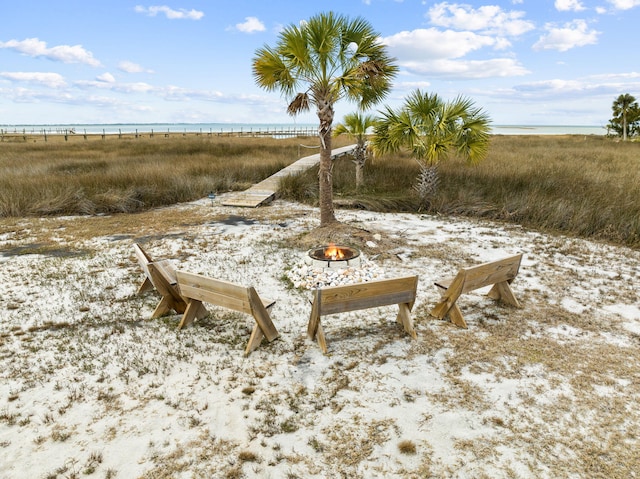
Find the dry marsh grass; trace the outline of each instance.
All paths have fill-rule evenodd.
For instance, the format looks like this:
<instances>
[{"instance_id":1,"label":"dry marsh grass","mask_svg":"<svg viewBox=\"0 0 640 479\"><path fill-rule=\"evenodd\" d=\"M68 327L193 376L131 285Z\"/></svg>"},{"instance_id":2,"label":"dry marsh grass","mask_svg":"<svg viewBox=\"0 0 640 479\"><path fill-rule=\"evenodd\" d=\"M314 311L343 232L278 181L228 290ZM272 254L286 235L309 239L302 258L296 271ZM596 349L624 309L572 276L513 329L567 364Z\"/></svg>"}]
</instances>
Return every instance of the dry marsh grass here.
<instances>
[{"instance_id":1,"label":"dry marsh grass","mask_svg":"<svg viewBox=\"0 0 640 479\"><path fill-rule=\"evenodd\" d=\"M0 143L0 217L7 217L134 212L201 198L212 191L217 193L243 189L269 176L298 158L316 152L302 147L316 145L317 138L276 139L243 137L213 137L189 135L183 137L123 139L42 143ZM640 144L618 142L597 136L494 136L488 158L481 164L469 167L454 159L440 164L440 189L427 211L432 213L481 217L511 222L525 226L638 247L640 241ZM405 154L370 161L365 170L365 185L357 192L354 188L354 167L349 159L338 160L333 168L336 205L376 211L417 211L420 207L412 188L418 173L417 163ZM279 193L283 198L313 204L317 202L317 170L304 175L282 179ZM335 147L350 143L349 138L336 138Z\"/></svg>"},{"instance_id":2,"label":"dry marsh grass","mask_svg":"<svg viewBox=\"0 0 640 479\"><path fill-rule=\"evenodd\" d=\"M623 143L597 136L496 136L492 138L488 158L478 165L469 166L453 158L439 164L440 181L439 190L426 211L437 214L481 217L510 222L533 228L612 242L636 247L640 246L640 143ZM419 171L417 163L405 154L373 160L365 167L365 184L358 192L354 190L354 167L349 160L337 162L334 173L334 185L337 204L355 208L378 211L418 211L420 205L412 189ZM312 171L302 178L288 179L283 186L283 196L293 200L314 203L317 197L316 172Z\"/></svg>"},{"instance_id":3,"label":"dry marsh grass","mask_svg":"<svg viewBox=\"0 0 640 479\"><path fill-rule=\"evenodd\" d=\"M317 145L317 138L272 139L268 138L213 137L190 135L185 137L126 140L111 138L103 141L35 143L0 143L0 217L134 212L201 198L211 192L217 193L243 189L269 176L297 159L300 152L300 144Z\"/></svg>"}]
</instances>

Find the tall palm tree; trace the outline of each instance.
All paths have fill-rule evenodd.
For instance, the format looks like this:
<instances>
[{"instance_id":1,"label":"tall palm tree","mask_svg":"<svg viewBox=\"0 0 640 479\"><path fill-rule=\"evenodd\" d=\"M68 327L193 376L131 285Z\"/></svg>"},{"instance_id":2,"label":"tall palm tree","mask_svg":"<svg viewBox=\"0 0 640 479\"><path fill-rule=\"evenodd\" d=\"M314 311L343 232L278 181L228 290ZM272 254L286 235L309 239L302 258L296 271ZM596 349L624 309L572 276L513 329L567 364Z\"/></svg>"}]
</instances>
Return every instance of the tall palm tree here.
<instances>
[{"instance_id":1,"label":"tall palm tree","mask_svg":"<svg viewBox=\"0 0 640 479\"><path fill-rule=\"evenodd\" d=\"M475 106L471 100L463 97L458 97L452 101L446 102L436 94L430 95L417 89L409 95L402 106L396 110L387 107L382 113L382 118L376 123L372 144L375 151L382 154L396 152L403 148L408 149L421 166L418 191L424 203L433 192L437 183L437 164L451 154L464 158L470 163L476 163L485 158L488 152L490 128L490 120L487 114Z\"/></svg>"},{"instance_id":2,"label":"tall palm tree","mask_svg":"<svg viewBox=\"0 0 640 479\"><path fill-rule=\"evenodd\" d=\"M253 74L258 85L268 91L280 90L289 99L288 114L295 115L314 106L319 120L320 155L319 186L320 226L326 226L336 221L333 205L331 151L332 141L331 137L335 103L344 98L356 102L361 109L367 109L384 98L391 88L391 82L398 70L392 58L388 56L386 48L379 40L379 35L366 20L359 18L350 18L330 12L317 15L298 25L290 25L281 32L275 47L265 46L257 50L253 62Z\"/></svg>"},{"instance_id":3,"label":"tall palm tree","mask_svg":"<svg viewBox=\"0 0 640 479\"><path fill-rule=\"evenodd\" d=\"M635 97L627 93L619 95L613 103L612 108L614 116L622 119L622 129L623 141L627 141L628 123L628 117L632 110L637 110L638 106Z\"/></svg>"},{"instance_id":4,"label":"tall palm tree","mask_svg":"<svg viewBox=\"0 0 640 479\"><path fill-rule=\"evenodd\" d=\"M369 155L367 147L367 131L375 125L376 118L373 115L356 112L345 115L342 122L337 124L333 131L333 136L344 134L348 135L356 141L356 147L353 154L353 160L356 166L356 189L359 189L363 182L364 176L364 167Z\"/></svg>"}]
</instances>

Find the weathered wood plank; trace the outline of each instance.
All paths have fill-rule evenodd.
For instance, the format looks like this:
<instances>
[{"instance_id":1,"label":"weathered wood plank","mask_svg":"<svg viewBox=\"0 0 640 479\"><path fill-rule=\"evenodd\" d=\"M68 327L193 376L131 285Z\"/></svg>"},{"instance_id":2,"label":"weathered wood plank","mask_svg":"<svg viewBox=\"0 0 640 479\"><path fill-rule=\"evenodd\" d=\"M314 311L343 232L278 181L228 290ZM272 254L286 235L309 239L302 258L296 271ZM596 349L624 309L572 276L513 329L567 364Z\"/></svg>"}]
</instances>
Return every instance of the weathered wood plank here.
<instances>
[{"instance_id":1,"label":"weathered wood plank","mask_svg":"<svg viewBox=\"0 0 640 479\"><path fill-rule=\"evenodd\" d=\"M260 345L262 338L266 337L269 342L277 338L279 334L269 315L269 309L275 302L271 300L260 298L253 287L245 287L233 283L183 271L176 271L179 292L188 300L188 306L180 325L186 326L193 321L192 305L200 305L204 302L251 315L256 320L244 353L249 354Z\"/></svg>"},{"instance_id":2,"label":"weathered wood plank","mask_svg":"<svg viewBox=\"0 0 640 479\"><path fill-rule=\"evenodd\" d=\"M316 339L323 353L327 352L326 340L320 316L397 304L400 308L395 320L403 326L404 330L415 339L416 335L410 313L415 301L417 289L418 275L399 278L373 281L354 284L316 289L314 293L312 308L307 330L307 334L310 340Z\"/></svg>"},{"instance_id":3,"label":"weathered wood plank","mask_svg":"<svg viewBox=\"0 0 640 479\"><path fill-rule=\"evenodd\" d=\"M493 285L487 296L517 307L520 305L509 285L518 274L523 254L513 256L467 268L462 268L455 277L437 280L434 284L438 288L444 290L439 301L429 313L433 316L443 320L447 315L455 325L466 328L467 324L456 302L461 295L483 287Z\"/></svg>"}]
</instances>

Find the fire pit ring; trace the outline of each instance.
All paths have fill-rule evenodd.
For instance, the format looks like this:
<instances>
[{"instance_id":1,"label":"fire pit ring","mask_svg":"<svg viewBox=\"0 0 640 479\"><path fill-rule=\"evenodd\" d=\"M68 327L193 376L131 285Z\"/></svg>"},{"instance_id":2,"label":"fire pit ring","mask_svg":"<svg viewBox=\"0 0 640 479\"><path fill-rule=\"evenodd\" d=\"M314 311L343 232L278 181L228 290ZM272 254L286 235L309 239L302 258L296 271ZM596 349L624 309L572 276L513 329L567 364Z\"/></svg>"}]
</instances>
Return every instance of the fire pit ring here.
<instances>
[{"instance_id":1,"label":"fire pit ring","mask_svg":"<svg viewBox=\"0 0 640 479\"><path fill-rule=\"evenodd\" d=\"M329 244L329 245L316 248L309 250L307 256L307 264L318 267L329 268L346 268L352 266L359 266L361 262L360 250L347 246Z\"/></svg>"}]
</instances>

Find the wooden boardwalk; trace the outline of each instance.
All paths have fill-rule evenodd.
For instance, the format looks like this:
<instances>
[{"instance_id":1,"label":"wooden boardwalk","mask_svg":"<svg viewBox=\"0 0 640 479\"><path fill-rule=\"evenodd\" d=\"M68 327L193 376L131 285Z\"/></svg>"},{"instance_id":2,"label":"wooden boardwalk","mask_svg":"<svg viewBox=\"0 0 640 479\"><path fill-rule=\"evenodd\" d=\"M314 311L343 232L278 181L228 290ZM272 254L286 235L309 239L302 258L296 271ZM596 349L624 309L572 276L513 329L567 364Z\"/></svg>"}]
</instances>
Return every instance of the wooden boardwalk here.
<instances>
[{"instance_id":1,"label":"wooden boardwalk","mask_svg":"<svg viewBox=\"0 0 640 479\"><path fill-rule=\"evenodd\" d=\"M306 171L316 166L320 160L320 154L315 154L300 159L269 177L244 191L231 194L226 197L222 204L226 206L255 207L269 203L276 197L276 192L281 178L290 175L296 175ZM352 153L356 146L356 144L334 149L333 148L331 158L335 159L348 154Z\"/></svg>"}]
</instances>

